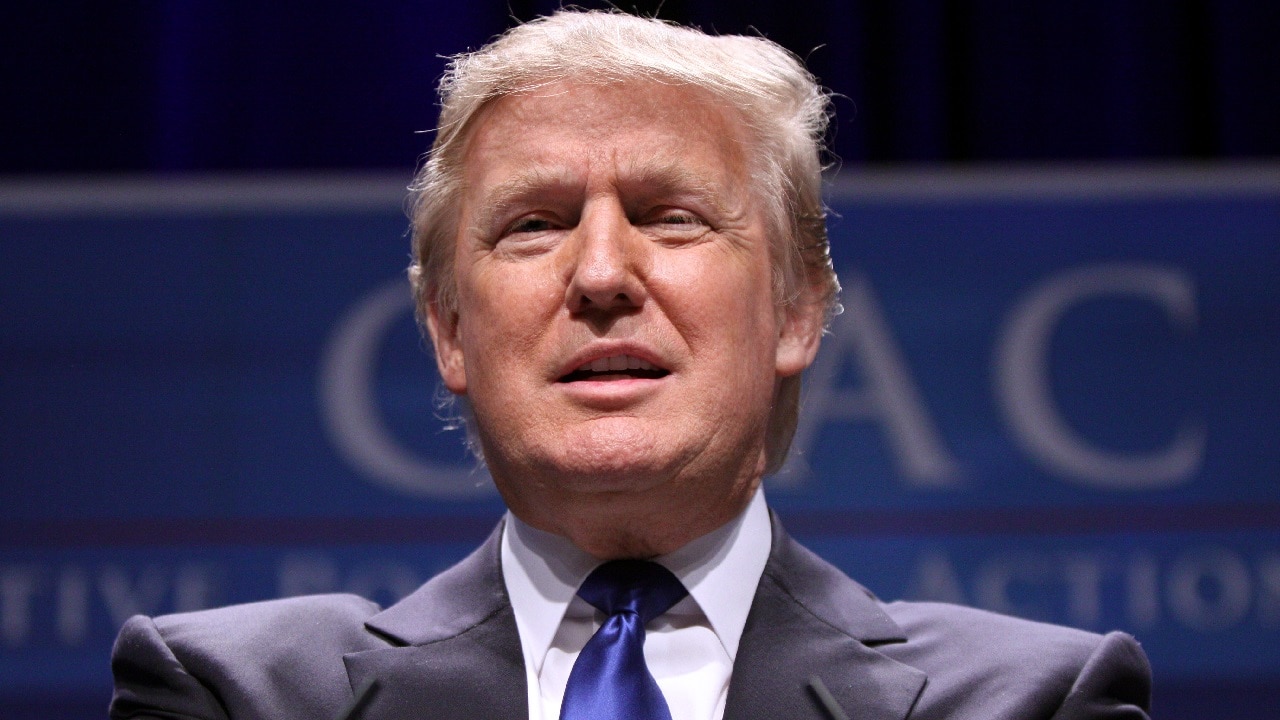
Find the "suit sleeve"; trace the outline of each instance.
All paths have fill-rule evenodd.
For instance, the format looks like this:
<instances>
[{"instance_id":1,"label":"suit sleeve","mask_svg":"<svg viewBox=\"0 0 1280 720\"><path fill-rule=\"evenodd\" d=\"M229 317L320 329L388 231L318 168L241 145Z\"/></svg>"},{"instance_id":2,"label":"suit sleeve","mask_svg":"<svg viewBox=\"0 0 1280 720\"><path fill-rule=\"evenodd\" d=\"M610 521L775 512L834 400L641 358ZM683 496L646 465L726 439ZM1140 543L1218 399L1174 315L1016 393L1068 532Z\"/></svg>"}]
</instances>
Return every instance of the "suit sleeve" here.
<instances>
[{"instance_id":1,"label":"suit sleeve","mask_svg":"<svg viewBox=\"0 0 1280 720\"><path fill-rule=\"evenodd\" d=\"M115 681L115 691L110 707L110 717L114 720L134 719L197 720L227 720L228 716L215 694L188 671L168 646L151 618L139 615L129 619L121 629L113 649L111 665Z\"/></svg>"},{"instance_id":2,"label":"suit sleeve","mask_svg":"<svg viewBox=\"0 0 1280 720\"><path fill-rule=\"evenodd\" d=\"M1060 708L1053 716L1051 720L1149 720L1151 673L1147 658L1134 638L1124 633L1112 632L1105 636L1087 660Z\"/></svg>"}]
</instances>

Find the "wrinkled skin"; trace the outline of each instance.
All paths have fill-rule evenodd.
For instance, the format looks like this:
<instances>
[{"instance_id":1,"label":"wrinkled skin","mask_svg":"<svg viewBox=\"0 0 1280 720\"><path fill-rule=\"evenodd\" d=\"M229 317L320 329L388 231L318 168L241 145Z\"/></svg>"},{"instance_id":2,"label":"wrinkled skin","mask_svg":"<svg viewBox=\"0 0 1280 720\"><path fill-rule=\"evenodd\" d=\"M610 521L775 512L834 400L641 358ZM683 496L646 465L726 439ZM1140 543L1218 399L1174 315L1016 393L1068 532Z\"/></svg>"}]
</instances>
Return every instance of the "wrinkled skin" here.
<instances>
[{"instance_id":1,"label":"wrinkled skin","mask_svg":"<svg viewBox=\"0 0 1280 720\"><path fill-rule=\"evenodd\" d=\"M811 304L785 310L773 298L768 219L754 193L747 162L748 136L733 114L699 90L659 84L594 85L562 83L496 100L483 110L471 129L464 161L464 186L455 250L456 313L432 305L427 317L442 378L452 392L468 396L486 459L498 488L511 510L529 525L567 537L597 557L649 557L671 551L726 522L743 509L761 478L767 422L779 378L800 373L814 359L820 334L820 309Z\"/></svg>"}]
</instances>

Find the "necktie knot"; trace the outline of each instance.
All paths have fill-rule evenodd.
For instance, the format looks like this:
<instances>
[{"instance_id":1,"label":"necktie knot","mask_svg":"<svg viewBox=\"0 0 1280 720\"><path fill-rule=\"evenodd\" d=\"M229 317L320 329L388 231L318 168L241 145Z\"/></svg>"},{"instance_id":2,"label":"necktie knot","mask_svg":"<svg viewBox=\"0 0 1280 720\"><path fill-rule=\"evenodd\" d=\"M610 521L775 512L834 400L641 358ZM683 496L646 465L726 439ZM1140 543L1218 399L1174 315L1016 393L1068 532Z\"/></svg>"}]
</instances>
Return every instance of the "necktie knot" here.
<instances>
[{"instance_id":1,"label":"necktie knot","mask_svg":"<svg viewBox=\"0 0 1280 720\"><path fill-rule=\"evenodd\" d=\"M578 595L584 600L609 616L625 613L634 613L645 624L664 613L687 594L687 590L671 572L659 564L640 560L614 560L603 564L591 573L579 588Z\"/></svg>"},{"instance_id":2,"label":"necktie knot","mask_svg":"<svg viewBox=\"0 0 1280 720\"><path fill-rule=\"evenodd\" d=\"M672 720L665 699L645 663L643 649L646 623L662 614L687 594L687 590L669 570L655 563L633 560L620 560L605 563L592 572L579 588L578 595L609 617L583 648L570 672L561 709L561 720Z\"/></svg>"}]
</instances>

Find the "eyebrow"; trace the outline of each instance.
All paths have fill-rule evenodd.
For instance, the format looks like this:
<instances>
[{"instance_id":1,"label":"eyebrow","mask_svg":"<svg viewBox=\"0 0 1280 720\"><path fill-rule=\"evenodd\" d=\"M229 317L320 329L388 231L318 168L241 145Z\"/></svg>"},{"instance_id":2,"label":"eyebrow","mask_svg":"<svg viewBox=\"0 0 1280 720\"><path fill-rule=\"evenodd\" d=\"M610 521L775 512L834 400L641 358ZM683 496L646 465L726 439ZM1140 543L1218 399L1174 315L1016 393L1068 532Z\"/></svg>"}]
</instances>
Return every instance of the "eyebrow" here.
<instances>
[{"instance_id":1,"label":"eyebrow","mask_svg":"<svg viewBox=\"0 0 1280 720\"><path fill-rule=\"evenodd\" d=\"M487 231L513 206L521 204L531 199L549 194L560 195L576 190L580 191L582 183L579 179L575 179L571 173L539 166L534 166L527 169L489 189L482 198L471 228Z\"/></svg>"},{"instance_id":2,"label":"eyebrow","mask_svg":"<svg viewBox=\"0 0 1280 720\"><path fill-rule=\"evenodd\" d=\"M617 183L624 198L645 202L664 197L678 198L687 197L706 205L721 216L727 217L731 213L724 200L729 188L719 189L718 183L702 174L694 172L676 162L641 161L628 164L619 170ZM513 207L545 196L556 197L574 193L581 195L584 190L584 182L577 174L563 169L544 166L531 166L489 189L481 200L472 228L487 233Z\"/></svg>"},{"instance_id":3,"label":"eyebrow","mask_svg":"<svg viewBox=\"0 0 1280 720\"><path fill-rule=\"evenodd\" d=\"M731 190L703 174L694 172L675 162L650 162L633 164L621 173L620 185L624 191L631 190L631 196L647 199L658 197L683 197L688 196L709 206L722 216L729 213L724 201Z\"/></svg>"}]
</instances>

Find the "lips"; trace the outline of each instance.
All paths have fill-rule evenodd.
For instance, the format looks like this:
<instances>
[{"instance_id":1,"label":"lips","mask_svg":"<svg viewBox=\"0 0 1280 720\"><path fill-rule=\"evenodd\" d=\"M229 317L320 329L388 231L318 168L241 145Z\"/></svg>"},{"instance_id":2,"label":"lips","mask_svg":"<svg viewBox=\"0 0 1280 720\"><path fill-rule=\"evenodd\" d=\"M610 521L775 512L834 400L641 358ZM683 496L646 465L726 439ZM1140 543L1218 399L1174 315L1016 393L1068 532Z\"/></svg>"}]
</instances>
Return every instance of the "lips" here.
<instances>
[{"instance_id":1,"label":"lips","mask_svg":"<svg viewBox=\"0 0 1280 720\"><path fill-rule=\"evenodd\" d=\"M561 377L558 382L599 381L634 379L656 379L669 375L669 371L635 355L627 353L618 353L590 359L575 366L572 370Z\"/></svg>"}]
</instances>

